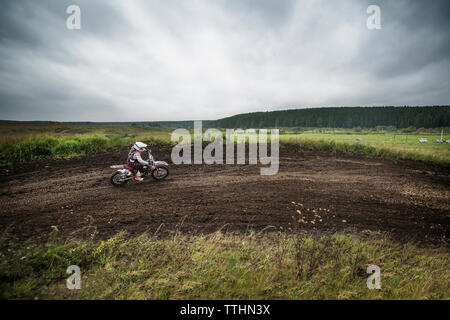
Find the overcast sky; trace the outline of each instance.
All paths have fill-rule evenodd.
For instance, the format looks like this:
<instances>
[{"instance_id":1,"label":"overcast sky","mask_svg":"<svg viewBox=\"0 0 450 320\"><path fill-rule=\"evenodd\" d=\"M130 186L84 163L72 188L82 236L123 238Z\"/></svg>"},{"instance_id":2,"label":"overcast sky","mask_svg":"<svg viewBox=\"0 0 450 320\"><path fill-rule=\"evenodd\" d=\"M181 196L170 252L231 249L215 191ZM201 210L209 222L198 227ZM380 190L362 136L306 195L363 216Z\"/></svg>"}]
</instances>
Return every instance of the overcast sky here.
<instances>
[{"instance_id":1,"label":"overcast sky","mask_svg":"<svg viewBox=\"0 0 450 320\"><path fill-rule=\"evenodd\" d=\"M227 0L82 0L0 0L0 119L23 120L90 121L129 121L215 119L245 112L311 107L370 105L435 105L450 104L450 0L398 0ZM81 9L81 30L66 29L66 7L76 3ZM368 30L366 9L371 3L381 7L381 30Z\"/></svg>"}]
</instances>

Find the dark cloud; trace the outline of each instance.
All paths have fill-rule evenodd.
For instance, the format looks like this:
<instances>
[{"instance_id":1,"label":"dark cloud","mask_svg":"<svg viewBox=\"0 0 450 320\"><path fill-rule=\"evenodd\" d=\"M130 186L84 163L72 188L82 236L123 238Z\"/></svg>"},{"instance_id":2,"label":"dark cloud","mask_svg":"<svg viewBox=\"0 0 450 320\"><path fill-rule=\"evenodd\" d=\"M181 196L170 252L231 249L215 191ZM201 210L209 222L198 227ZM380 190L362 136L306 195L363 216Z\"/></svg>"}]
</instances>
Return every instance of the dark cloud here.
<instances>
[{"instance_id":1,"label":"dark cloud","mask_svg":"<svg viewBox=\"0 0 450 320\"><path fill-rule=\"evenodd\" d=\"M290 107L349 105L421 105L450 104L450 80L448 74L450 67L450 0L421 1L403 0L347 0L337 1L315 0L221 0L217 1L197 0L134 0L130 1L108 0L41 0L1 1L0 20L0 119L73 120L176 120L200 118L211 119L242 112ZM81 7L82 29L74 31L66 29L66 8L73 3ZM368 30L366 9L372 3L381 7L382 30Z\"/></svg>"},{"instance_id":2,"label":"dark cloud","mask_svg":"<svg viewBox=\"0 0 450 320\"><path fill-rule=\"evenodd\" d=\"M389 1L385 0L378 2L382 10L383 28L382 32L368 32L366 40L361 47L365 49L361 53L360 62L369 61L371 66L370 71L380 78L392 78L417 72L431 64L450 62L450 40L448 30L450 30L450 1L431 1L427 2L411 1Z\"/></svg>"}]
</instances>

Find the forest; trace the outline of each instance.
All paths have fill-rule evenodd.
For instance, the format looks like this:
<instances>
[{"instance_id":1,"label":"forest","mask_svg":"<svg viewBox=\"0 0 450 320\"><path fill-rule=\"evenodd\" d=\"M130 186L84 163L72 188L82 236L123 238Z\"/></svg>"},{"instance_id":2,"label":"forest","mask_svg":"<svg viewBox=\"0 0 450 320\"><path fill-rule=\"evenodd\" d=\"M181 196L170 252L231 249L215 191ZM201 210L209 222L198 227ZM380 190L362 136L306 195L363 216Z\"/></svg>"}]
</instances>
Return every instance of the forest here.
<instances>
[{"instance_id":1,"label":"forest","mask_svg":"<svg viewBox=\"0 0 450 320\"><path fill-rule=\"evenodd\" d=\"M398 129L411 127L420 128L431 128L446 127L450 126L450 110L449 106L437 106L415 107L404 106L406 107L344 107L322 108L296 109L277 111L260 112L241 114L217 120L209 123L208 127L229 128L257 128L286 127L351 128L359 127L366 128L374 128L378 126L391 126Z\"/></svg>"}]
</instances>

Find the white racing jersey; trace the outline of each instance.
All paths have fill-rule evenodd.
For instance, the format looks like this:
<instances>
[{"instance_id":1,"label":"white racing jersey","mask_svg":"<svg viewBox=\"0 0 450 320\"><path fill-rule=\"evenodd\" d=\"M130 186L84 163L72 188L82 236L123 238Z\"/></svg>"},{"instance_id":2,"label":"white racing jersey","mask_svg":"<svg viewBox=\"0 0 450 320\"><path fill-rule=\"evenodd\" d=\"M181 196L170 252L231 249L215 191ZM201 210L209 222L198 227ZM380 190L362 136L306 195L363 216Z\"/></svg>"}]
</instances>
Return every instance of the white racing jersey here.
<instances>
[{"instance_id":1,"label":"white racing jersey","mask_svg":"<svg viewBox=\"0 0 450 320\"><path fill-rule=\"evenodd\" d=\"M137 149L132 148L129 153L128 156L128 162L136 163L137 162L142 165L149 165L149 162L146 161L142 159L141 154L142 153L136 150Z\"/></svg>"}]
</instances>

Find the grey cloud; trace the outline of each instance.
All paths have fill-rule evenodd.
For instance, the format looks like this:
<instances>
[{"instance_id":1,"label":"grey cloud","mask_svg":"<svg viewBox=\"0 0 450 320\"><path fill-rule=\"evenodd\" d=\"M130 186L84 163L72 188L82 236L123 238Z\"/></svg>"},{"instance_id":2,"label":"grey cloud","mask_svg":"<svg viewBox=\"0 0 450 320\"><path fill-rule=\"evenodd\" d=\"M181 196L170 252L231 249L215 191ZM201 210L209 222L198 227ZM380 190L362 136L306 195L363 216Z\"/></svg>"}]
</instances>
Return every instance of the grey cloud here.
<instances>
[{"instance_id":1,"label":"grey cloud","mask_svg":"<svg viewBox=\"0 0 450 320\"><path fill-rule=\"evenodd\" d=\"M221 0L217 1L197 0L146 1L90 0L0 1L0 118L32 120L102 120L106 121L212 119L243 112L294 107L349 105L404 105L448 104L450 99L450 81L447 73L450 68L449 14L450 2L446 0L423 1L401 0L348 0L336 1L314 0ZM65 28L67 5L78 4L82 11L82 30L70 31ZM382 8L382 30L372 31L366 28L366 7L375 3Z\"/></svg>"}]
</instances>

